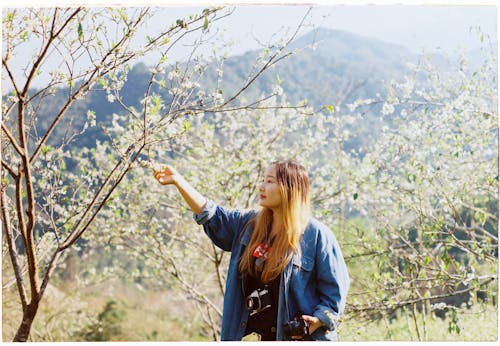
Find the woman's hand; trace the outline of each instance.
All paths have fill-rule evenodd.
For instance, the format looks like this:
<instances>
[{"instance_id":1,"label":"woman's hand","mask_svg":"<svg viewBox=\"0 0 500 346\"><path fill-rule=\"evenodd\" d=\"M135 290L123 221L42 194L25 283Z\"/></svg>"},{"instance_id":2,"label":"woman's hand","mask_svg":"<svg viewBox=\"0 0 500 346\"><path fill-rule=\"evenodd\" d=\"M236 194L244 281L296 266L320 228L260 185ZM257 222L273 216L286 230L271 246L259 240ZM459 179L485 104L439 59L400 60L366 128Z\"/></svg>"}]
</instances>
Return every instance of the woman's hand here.
<instances>
[{"instance_id":1,"label":"woman's hand","mask_svg":"<svg viewBox=\"0 0 500 346\"><path fill-rule=\"evenodd\" d=\"M197 215L199 215L203 209L206 203L206 198L202 195L195 189L172 167L167 166L161 170L154 170L154 177L160 184L165 185L171 184L175 185L182 196L193 212Z\"/></svg>"},{"instance_id":2,"label":"woman's hand","mask_svg":"<svg viewBox=\"0 0 500 346\"><path fill-rule=\"evenodd\" d=\"M318 318L314 316L305 315L301 315L302 319L308 322L309 326L309 335L313 334L316 330L324 325L322 321ZM302 339L302 337L292 337L292 339Z\"/></svg>"},{"instance_id":3,"label":"woman's hand","mask_svg":"<svg viewBox=\"0 0 500 346\"><path fill-rule=\"evenodd\" d=\"M160 184L165 185L171 184L175 184L178 180L179 176L179 174L176 170L172 168L167 166L168 167L163 168L163 170L154 170L154 176Z\"/></svg>"}]
</instances>

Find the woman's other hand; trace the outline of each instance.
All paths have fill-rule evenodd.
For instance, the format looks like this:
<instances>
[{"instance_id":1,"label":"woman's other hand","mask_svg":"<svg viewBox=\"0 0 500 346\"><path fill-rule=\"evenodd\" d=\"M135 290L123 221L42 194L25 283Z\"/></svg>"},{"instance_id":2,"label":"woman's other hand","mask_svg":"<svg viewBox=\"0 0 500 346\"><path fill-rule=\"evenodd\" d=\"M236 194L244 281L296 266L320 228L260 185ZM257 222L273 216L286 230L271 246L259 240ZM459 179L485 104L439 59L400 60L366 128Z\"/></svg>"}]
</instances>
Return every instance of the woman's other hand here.
<instances>
[{"instance_id":1,"label":"woman's other hand","mask_svg":"<svg viewBox=\"0 0 500 346\"><path fill-rule=\"evenodd\" d=\"M313 334L316 330L324 325L320 319L314 316L305 315L301 315L302 319L308 322L309 326L309 335ZM292 339L297 340L299 340L303 338L304 337L300 337L296 336L298 337L292 337Z\"/></svg>"}]
</instances>

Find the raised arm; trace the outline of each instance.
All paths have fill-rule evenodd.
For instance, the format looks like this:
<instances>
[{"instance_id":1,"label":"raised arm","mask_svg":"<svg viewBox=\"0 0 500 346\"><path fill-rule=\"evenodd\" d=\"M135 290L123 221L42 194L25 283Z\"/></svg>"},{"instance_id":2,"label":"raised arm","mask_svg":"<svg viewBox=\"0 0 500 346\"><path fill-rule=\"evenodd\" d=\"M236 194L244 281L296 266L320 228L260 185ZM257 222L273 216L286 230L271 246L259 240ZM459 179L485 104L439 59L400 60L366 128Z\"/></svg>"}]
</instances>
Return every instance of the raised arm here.
<instances>
[{"instance_id":1,"label":"raised arm","mask_svg":"<svg viewBox=\"0 0 500 346\"><path fill-rule=\"evenodd\" d=\"M175 185L183 198L191 209L196 215L200 214L207 201L205 197L201 194L186 181L176 170L171 167L167 167L160 171L154 171L154 176L160 184L165 185Z\"/></svg>"}]
</instances>

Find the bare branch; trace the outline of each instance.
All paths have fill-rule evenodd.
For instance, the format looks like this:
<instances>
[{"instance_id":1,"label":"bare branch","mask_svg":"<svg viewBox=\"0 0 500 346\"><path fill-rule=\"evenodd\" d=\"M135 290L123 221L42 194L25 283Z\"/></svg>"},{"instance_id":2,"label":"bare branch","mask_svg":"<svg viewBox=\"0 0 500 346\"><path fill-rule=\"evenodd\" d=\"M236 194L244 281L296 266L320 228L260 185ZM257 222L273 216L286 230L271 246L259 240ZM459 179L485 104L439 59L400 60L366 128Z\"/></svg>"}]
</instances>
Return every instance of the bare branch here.
<instances>
[{"instance_id":1,"label":"bare branch","mask_svg":"<svg viewBox=\"0 0 500 346\"><path fill-rule=\"evenodd\" d=\"M421 297L413 299L409 299L392 303L383 302L367 305L369 306L359 306L349 305L349 311L354 314L363 313L374 311L390 310L390 311L407 306L430 301L438 301L445 298L459 296L473 291L477 288L471 284L469 287L449 293L433 295L425 297ZM498 275L489 275L478 278L479 282L479 286L484 286L495 280L498 280Z\"/></svg>"},{"instance_id":2,"label":"bare branch","mask_svg":"<svg viewBox=\"0 0 500 346\"><path fill-rule=\"evenodd\" d=\"M280 61L284 59L293 54L293 52L289 52L281 56L280 55L289 44L294 40L302 26L306 18L310 14L311 9L309 9L306 14L302 19L296 30L289 38L284 45L279 48L274 54L270 56L265 64L261 67L259 71L246 81L242 87L234 95L224 102L221 106L222 107L229 104L239 97L248 87L252 84L270 67Z\"/></svg>"},{"instance_id":3,"label":"bare branch","mask_svg":"<svg viewBox=\"0 0 500 346\"><path fill-rule=\"evenodd\" d=\"M43 278L39 293L40 297L43 296L44 293L50 279L53 272L56 267L57 262L62 253L62 251L58 249L53 253L53 254Z\"/></svg>"},{"instance_id":4,"label":"bare branch","mask_svg":"<svg viewBox=\"0 0 500 346\"><path fill-rule=\"evenodd\" d=\"M57 16L58 9L56 7L52 18L52 24L50 37L41 51L34 63L27 78L27 80L21 93L24 99L27 94L31 85L31 83L36 73L38 72L39 68L51 46L54 39L60 35L64 29L68 26L71 21L83 8L79 7L74 10L61 26L57 32L55 32L55 24Z\"/></svg>"},{"instance_id":5,"label":"bare branch","mask_svg":"<svg viewBox=\"0 0 500 346\"><path fill-rule=\"evenodd\" d=\"M18 261L19 255L17 251L13 234L12 229L8 207L7 205L5 188L3 186L0 191L1 204L3 227L6 235L10 258L12 263L15 277L20 298L23 310L27 310L27 295L24 282L23 276L23 272L20 265Z\"/></svg>"},{"instance_id":6,"label":"bare branch","mask_svg":"<svg viewBox=\"0 0 500 346\"><path fill-rule=\"evenodd\" d=\"M23 150L19 145L15 139L12 134L6 126L4 122L2 120L2 130L6 135L8 137L9 141L12 145L19 155L23 155L24 151Z\"/></svg>"},{"instance_id":7,"label":"bare branch","mask_svg":"<svg viewBox=\"0 0 500 346\"><path fill-rule=\"evenodd\" d=\"M16 179L18 178L18 176L10 166L2 159L1 161L2 163L2 167L6 169L13 178Z\"/></svg>"},{"instance_id":8,"label":"bare branch","mask_svg":"<svg viewBox=\"0 0 500 346\"><path fill-rule=\"evenodd\" d=\"M6 70L8 74L9 78L16 93L16 95L20 95L20 92L14 77L11 71L7 62L3 56L2 58L2 62L3 66ZM8 115L8 112L7 113Z\"/></svg>"}]
</instances>

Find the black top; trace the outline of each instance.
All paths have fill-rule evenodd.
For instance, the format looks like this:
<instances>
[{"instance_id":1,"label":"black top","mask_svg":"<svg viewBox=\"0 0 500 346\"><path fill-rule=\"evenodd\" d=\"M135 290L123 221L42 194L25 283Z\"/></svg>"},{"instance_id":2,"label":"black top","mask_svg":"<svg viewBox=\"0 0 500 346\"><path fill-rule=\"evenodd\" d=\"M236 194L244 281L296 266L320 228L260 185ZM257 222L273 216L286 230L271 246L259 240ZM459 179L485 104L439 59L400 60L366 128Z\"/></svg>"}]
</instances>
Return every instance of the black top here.
<instances>
[{"instance_id":1,"label":"black top","mask_svg":"<svg viewBox=\"0 0 500 346\"><path fill-rule=\"evenodd\" d=\"M253 277L248 276L247 281L247 286L246 291L247 295L254 291L254 290L258 288L262 289L267 288L270 294L271 298L271 307L250 315L247 326L247 330L255 331L258 329L267 329L271 330L272 327L276 327L278 307L279 291L279 286L280 278L279 276L268 283L266 285L259 280Z\"/></svg>"},{"instance_id":2,"label":"black top","mask_svg":"<svg viewBox=\"0 0 500 346\"><path fill-rule=\"evenodd\" d=\"M257 289L268 289L270 296L271 307L255 313L250 312L245 334L256 332L262 335L262 340L275 340L276 336L276 330L278 307L279 291L280 277L279 275L274 279L267 283L263 283L258 272L256 276L247 273L246 277L245 298Z\"/></svg>"}]
</instances>

